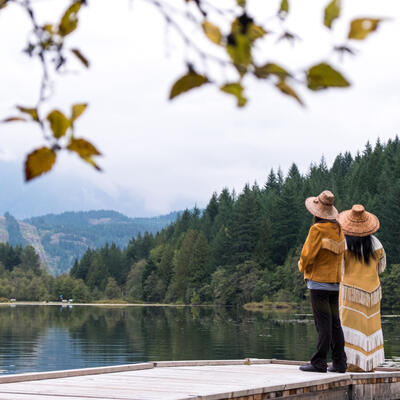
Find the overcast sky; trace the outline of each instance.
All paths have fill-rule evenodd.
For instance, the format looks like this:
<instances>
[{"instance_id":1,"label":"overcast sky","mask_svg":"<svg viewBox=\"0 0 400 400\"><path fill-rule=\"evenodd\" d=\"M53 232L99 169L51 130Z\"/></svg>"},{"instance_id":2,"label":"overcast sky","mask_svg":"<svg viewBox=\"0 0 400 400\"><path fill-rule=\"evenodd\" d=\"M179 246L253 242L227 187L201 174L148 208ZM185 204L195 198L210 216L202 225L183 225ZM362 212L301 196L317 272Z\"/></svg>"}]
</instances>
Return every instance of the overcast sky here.
<instances>
[{"instance_id":1,"label":"overcast sky","mask_svg":"<svg viewBox=\"0 0 400 400\"><path fill-rule=\"evenodd\" d=\"M51 105L66 111L71 103L89 102L90 106L77 124L77 133L93 141L105 156L98 159L105 172L100 174L71 155L61 156L52 175L40 177L42 187L47 181L78 178L80 185L90 183L116 199L124 197L124 204L114 206L131 216L154 215L197 205L203 208L213 192L228 187L240 192L246 182L263 184L270 169L281 167L285 172L294 161L305 174L310 163L319 161L323 155L330 166L338 152L362 150L368 139L374 144L378 137L385 142L400 132L400 55L398 41L400 34L400 5L398 0L344 0L343 18L335 24L334 36L321 24L323 8L327 1L312 0L291 2L292 9L286 24L304 39L294 47L289 44L274 45L275 39L261 43L257 56L258 60L279 62L295 70L327 59L351 81L353 88L315 93L299 90L307 105L304 109L291 99L278 94L270 85L248 79L247 84L248 105L243 109L237 109L232 98L219 93L211 86L202 88L170 102L166 99L172 83L185 71L182 46L174 34L166 31L162 20L155 9L141 0L91 0L81 14L81 27L71 36L70 47L79 47L91 61L91 68L86 72L78 64L70 63L73 72L58 79ZM0 12L0 119L13 113L14 104L30 105L35 104L40 76L39 66L21 53L28 35L27 20L18 9L10 6ZM29 124L1 125L0 160L22 164L24 156L42 143L40 134ZM330 55L326 43L343 43L351 17L391 17L364 42L354 43L359 52L355 58L347 58L341 63L338 57ZM279 1L252 0L249 5L259 21L276 28L275 22L267 18L279 7ZM68 4L61 0L36 0L42 21L54 20ZM82 209L89 207L82 198ZM133 199L131 210L127 198ZM68 191L64 197L68 204Z\"/></svg>"}]
</instances>

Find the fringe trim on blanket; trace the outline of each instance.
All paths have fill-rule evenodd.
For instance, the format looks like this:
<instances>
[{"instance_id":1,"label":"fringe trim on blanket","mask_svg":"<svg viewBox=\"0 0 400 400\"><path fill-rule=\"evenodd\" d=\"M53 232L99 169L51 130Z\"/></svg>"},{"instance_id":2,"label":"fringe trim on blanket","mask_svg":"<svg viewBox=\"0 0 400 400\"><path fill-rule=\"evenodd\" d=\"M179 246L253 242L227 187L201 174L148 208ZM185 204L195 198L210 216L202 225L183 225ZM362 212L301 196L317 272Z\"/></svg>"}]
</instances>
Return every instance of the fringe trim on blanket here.
<instances>
[{"instance_id":1,"label":"fringe trim on blanket","mask_svg":"<svg viewBox=\"0 0 400 400\"><path fill-rule=\"evenodd\" d=\"M382 349L377 350L375 353L369 356L366 356L358 351L345 346L345 351L347 358L347 364L352 364L356 365L365 371L370 371L372 370L384 362L384 350Z\"/></svg>"},{"instance_id":2,"label":"fringe trim on blanket","mask_svg":"<svg viewBox=\"0 0 400 400\"><path fill-rule=\"evenodd\" d=\"M367 292L361 289L349 286L342 283L341 286L342 296L343 300L347 300L356 303L364 305L370 307L376 305L382 298L382 293L381 286L371 292Z\"/></svg>"},{"instance_id":3,"label":"fringe trim on blanket","mask_svg":"<svg viewBox=\"0 0 400 400\"><path fill-rule=\"evenodd\" d=\"M383 335L382 330L380 329L374 333L372 335L368 336L357 330L342 325L343 332L344 334L345 342L356 346L361 348L366 351L369 352L373 350L379 346L384 344Z\"/></svg>"},{"instance_id":4,"label":"fringe trim on blanket","mask_svg":"<svg viewBox=\"0 0 400 400\"><path fill-rule=\"evenodd\" d=\"M345 240L343 240L340 242L335 241L331 239L325 238L322 240L321 248L328 250L336 254L342 254L345 250Z\"/></svg>"}]
</instances>

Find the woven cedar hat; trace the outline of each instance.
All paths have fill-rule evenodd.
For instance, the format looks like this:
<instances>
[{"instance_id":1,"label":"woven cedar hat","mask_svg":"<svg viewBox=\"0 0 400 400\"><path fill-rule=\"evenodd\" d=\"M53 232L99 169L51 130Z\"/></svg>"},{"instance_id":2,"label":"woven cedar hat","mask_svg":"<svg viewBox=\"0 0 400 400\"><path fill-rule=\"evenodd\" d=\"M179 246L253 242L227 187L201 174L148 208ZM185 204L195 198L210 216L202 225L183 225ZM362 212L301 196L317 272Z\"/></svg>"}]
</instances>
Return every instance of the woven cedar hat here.
<instances>
[{"instance_id":1,"label":"woven cedar hat","mask_svg":"<svg viewBox=\"0 0 400 400\"><path fill-rule=\"evenodd\" d=\"M340 213L338 219L343 231L346 235L362 237L370 235L374 233L379 229L380 225L379 219L375 215L371 213L366 211L363 205L357 204L352 206L352 210L346 210Z\"/></svg>"},{"instance_id":2,"label":"woven cedar hat","mask_svg":"<svg viewBox=\"0 0 400 400\"><path fill-rule=\"evenodd\" d=\"M325 190L320 194L316 197L308 197L305 201L305 205L308 211L315 216L321 218L325 219L334 220L338 217L338 213L337 209L333 205L334 201L334 197L333 193L328 190Z\"/></svg>"}]
</instances>

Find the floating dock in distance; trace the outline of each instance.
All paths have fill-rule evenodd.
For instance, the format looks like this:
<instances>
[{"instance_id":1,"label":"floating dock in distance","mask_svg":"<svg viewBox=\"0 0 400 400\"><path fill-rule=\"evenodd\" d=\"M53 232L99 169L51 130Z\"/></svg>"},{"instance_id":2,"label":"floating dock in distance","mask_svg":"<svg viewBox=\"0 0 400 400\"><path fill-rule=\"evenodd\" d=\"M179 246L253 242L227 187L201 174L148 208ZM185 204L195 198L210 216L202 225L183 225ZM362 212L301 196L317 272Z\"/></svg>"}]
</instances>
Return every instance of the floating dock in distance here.
<instances>
[{"instance_id":1,"label":"floating dock in distance","mask_svg":"<svg viewBox=\"0 0 400 400\"><path fill-rule=\"evenodd\" d=\"M91 399L104 400L260 400L278 398L286 399L355 400L400 399L400 370L382 368L373 373L304 373L297 368L302 362L273 360L247 359L240 360L155 362L83 369L0 376L0 400L86 400Z\"/></svg>"}]
</instances>

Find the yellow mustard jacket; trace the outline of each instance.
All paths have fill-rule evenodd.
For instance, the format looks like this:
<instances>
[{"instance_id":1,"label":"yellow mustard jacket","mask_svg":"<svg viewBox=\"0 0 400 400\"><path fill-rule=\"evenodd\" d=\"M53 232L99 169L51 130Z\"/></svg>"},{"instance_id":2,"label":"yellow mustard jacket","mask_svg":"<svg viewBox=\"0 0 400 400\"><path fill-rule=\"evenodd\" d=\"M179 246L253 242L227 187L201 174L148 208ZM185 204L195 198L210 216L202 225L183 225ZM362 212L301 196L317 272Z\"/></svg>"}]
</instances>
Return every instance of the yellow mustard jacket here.
<instances>
[{"instance_id":1,"label":"yellow mustard jacket","mask_svg":"<svg viewBox=\"0 0 400 400\"><path fill-rule=\"evenodd\" d=\"M342 264L345 247L345 241L343 232L339 228L337 224L333 222L325 222L312 225L310 229L306 240L303 247L298 265L299 270L304 273L304 279L327 283L339 283L341 280Z\"/></svg>"}]
</instances>

